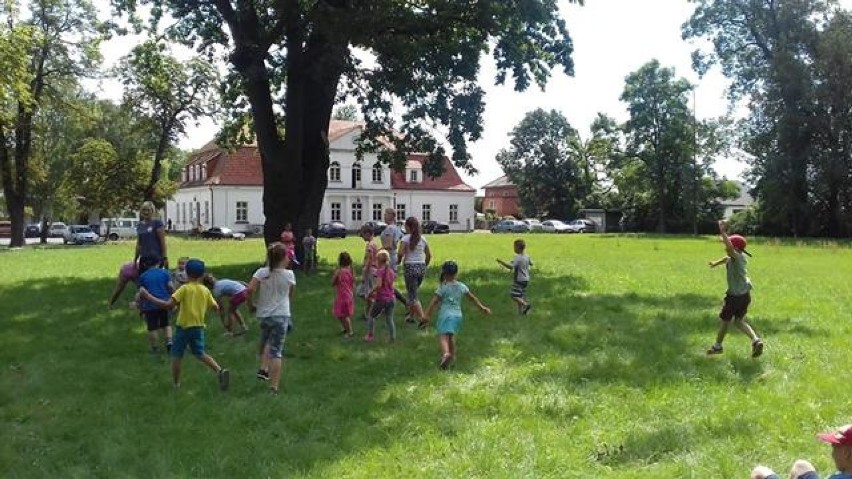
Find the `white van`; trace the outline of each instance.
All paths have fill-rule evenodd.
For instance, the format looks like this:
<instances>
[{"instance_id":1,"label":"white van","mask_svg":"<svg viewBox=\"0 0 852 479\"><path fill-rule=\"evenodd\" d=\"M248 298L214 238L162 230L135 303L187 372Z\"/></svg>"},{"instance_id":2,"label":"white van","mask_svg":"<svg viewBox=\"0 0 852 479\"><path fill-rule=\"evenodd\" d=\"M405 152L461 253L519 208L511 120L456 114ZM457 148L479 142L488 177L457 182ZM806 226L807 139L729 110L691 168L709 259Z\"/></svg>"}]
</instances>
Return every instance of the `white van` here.
<instances>
[{"instance_id":1,"label":"white van","mask_svg":"<svg viewBox=\"0 0 852 479\"><path fill-rule=\"evenodd\" d=\"M100 234L107 237L108 240L115 241L121 238L135 238L137 235L137 226L140 221L136 218L101 218Z\"/></svg>"}]
</instances>

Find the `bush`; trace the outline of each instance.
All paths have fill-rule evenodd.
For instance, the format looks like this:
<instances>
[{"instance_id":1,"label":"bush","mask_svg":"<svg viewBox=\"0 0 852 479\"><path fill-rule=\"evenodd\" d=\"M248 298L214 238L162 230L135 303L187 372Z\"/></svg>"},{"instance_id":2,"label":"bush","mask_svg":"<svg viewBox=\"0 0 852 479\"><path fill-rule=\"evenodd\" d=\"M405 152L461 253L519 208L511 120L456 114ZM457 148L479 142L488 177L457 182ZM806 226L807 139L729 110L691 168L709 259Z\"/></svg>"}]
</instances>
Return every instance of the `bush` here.
<instances>
[{"instance_id":1,"label":"bush","mask_svg":"<svg viewBox=\"0 0 852 479\"><path fill-rule=\"evenodd\" d=\"M730 232L748 235L754 235L760 232L760 215L757 208L749 208L732 215L728 221L728 228Z\"/></svg>"}]
</instances>

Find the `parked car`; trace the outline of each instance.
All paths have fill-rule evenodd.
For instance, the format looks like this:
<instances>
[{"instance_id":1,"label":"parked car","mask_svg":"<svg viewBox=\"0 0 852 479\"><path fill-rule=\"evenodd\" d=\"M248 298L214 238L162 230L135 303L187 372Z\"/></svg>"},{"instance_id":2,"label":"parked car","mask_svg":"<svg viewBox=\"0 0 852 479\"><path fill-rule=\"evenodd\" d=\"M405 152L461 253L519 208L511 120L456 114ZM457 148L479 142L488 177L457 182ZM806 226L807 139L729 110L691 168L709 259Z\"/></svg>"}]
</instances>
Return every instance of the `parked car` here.
<instances>
[{"instance_id":1,"label":"parked car","mask_svg":"<svg viewBox=\"0 0 852 479\"><path fill-rule=\"evenodd\" d=\"M206 239L232 239L241 240L245 239L245 233L235 232L231 229L226 227L212 227L202 233L202 237Z\"/></svg>"},{"instance_id":2,"label":"parked car","mask_svg":"<svg viewBox=\"0 0 852 479\"><path fill-rule=\"evenodd\" d=\"M386 222L380 221L369 221L365 223L364 222L364 226L371 228L375 236L380 235L387 226Z\"/></svg>"},{"instance_id":3,"label":"parked car","mask_svg":"<svg viewBox=\"0 0 852 479\"><path fill-rule=\"evenodd\" d=\"M529 231L529 226L521 221L517 220L508 220L502 220L496 224L491 228L491 233L499 233L503 232L507 233L516 232L525 232Z\"/></svg>"},{"instance_id":4,"label":"parked car","mask_svg":"<svg viewBox=\"0 0 852 479\"><path fill-rule=\"evenodd\" d=\"M591 233L596 231L596 225L593 221L585 219L577 219L572 221L568 224L571 229L571 232L578 233Z\"/></svg>"},{"instance_id":5,"label":"parked car","mask_svg":"<svg viewBox=\"0 0 852 479\"><path fill-rule=\"evenodd\" d=\"M529 231L542 231L543 229L541 221L537 219L533 218L528 218L521 221L529 227Z\"/></svg>"},{"instance_id":6,"label":"parked car","mask_svg":"<svg viewBox=\"0 0 852 479\"><path fill-rule=\"evenodd\" d=\"M139 222L138 218L102 218L100 228L101 234L106 236L110 241L115 241L122 238L134 238L137 236L137 232L136 228Z\"/></svg>"},{"instance_id":7,"label":"parked car","mask_svg":"<svg viewBox=\"0 0 852 479\"><path fill-rule=\"evenodd\" d=\"M449 224L443 222L435 221L427 221L423 223L422 228L424 234L450 234L450 229Z\"/></svg>"},{"instance_id":8,"label":"parked car","mask_svg":"<svg viewBox=\"0 0 852 479\"><path fill-rule=\"evenodd\" d=\"M65 238L68 228L66 224L61 222L55 222L50 225L48 232L48 236L52 238Z\"/></svg>"},{"instance_id":9,"label":"parked car","mask_svg":"<svg viewBox=\"0 0 852 479\"><path fill-rule=\"evenodd\" d=\"M41 228L40 224L30 224L25 227L24 236L27 238L35 238L40 237L41 232Z\"/></svg>"},{"instance_id":10,"label":"parked car","mask_svg":"<svg viewBox=\"0 0 852 479\"><path fill-rule=\"evenodd\" d=\"M67 244L70 243L74 244L95 243L98 241L99 237L89 226L83 225L72 225L66 228L66 231L63 237L63 243Z\"/></svg>"},{"instance_id":11,"label":"parked car","mask_svg":"<svg viewBox=\"0 0 852 479\"><path fill-rule=\"evenodd\" d=\"M559 220L547 220L542 223L542 231L549 233L567 233L572 232L571 227L567 224Z\"/></svg>"},{"instance_id":12,"label":"parked car","mask_svg":"<svg viewBox=\"0 0 852 479\"><path fill-rule=\"evenodd\" d=\"M339 222L333 222L329 223L324 223L320 225L317 232L317 236L323 238L345 238L347 233L345 225Z\"/></svg>"}]
</instances>

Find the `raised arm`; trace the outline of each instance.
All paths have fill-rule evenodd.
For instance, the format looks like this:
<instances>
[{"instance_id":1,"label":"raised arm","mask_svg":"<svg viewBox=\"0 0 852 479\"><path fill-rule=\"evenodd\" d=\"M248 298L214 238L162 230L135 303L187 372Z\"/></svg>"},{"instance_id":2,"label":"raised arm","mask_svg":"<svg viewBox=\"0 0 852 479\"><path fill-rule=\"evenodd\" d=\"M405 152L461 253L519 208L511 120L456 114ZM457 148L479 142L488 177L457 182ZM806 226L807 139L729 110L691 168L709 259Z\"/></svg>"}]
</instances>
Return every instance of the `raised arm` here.
<instances>
[{"instance_id":1,"label":"raised arm","mask_svg":"<svg viewBox=\"0 0 852 479\"><path fill-rule=\"evenodd\" d=\"M720 235L722 241L725 245L728 256L732 258L736 258L736 251L731 242L726 230L726 223L724 220L720 220L718 223Z\"/></svg>"},{"instance_id":2,"label":"raised arm","mask_svg":"<svg viewBox=\"0 0 852 479\"><path fill-rule=\"evenodd\" d=\"M497 263L506 268L511 270L513 267L512 265L498 258L496 259Z\"/></svg>"},{"instance_id":3,"label":"raised arm","mask_svg":"<svg viewBox=\"0 0 852 479\"><path fill-rule=\"evenodd\" d=\"M425 265L427 266L430 264L431 260L431 252L428 244L426 244L424 249L425 257Z\"/></svg>"},{"instance_id":4,"label":"raised arm","mask_svg":"<svg viewBox=\"0 0 852 479\"><path fill-rule=\"evenodd\" d=\"M472 292L468 291L467 296L471 301L475 303L478 308L485 314L490 315L492 311L480 301Z\"/></svg>"}]
</instances>

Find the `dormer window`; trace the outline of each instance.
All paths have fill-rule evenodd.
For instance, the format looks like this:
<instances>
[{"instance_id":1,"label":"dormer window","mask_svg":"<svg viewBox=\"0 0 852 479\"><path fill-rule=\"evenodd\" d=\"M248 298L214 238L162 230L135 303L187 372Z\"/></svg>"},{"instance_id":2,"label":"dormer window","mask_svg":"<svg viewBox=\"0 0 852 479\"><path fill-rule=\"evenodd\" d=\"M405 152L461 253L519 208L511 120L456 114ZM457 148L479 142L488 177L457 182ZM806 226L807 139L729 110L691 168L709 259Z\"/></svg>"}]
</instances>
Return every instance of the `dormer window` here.
<instances>
[{"instance_id":1,"label":"dormer window","mask_svg":"<svg viewBox=\"0 0 852 479\"><path fill-rule=\"evenodd\" d=\"M409 183L422 183L422 166L420 162L413 160L409 160L406 165L406 177Z\"/></svg>"},{"instance_id":2,"label":"dormer window","mask_svg":"<svg viewBox=\"0 0 852 479\"><path fill-rule=\"evenodd\" d=\"M183 183L187 182L188 173L187 172L187 168L185 168L181 170L181 182L183 182Z\"/></svg>"},{"instance_id":3,"label":"dormer window","mask_svg":"<svg viewBox=\"0 0 852 479\"><path fill-rule=\"evenodd\" d=\"M201 165L201 179L203 180L207 178L207 170L206 163Z\"/></svg>"},{"instance_id":4,"label":"dormer window","mask_svg":"<svg viewBox=\"0 0 852 479\"><path fill-rule=\"evenodd\" d=\"M196 170L195 165L191 165L193 166L190 166L190 181L195 181L196 179Z\"/></svg>"}]
</instances>

